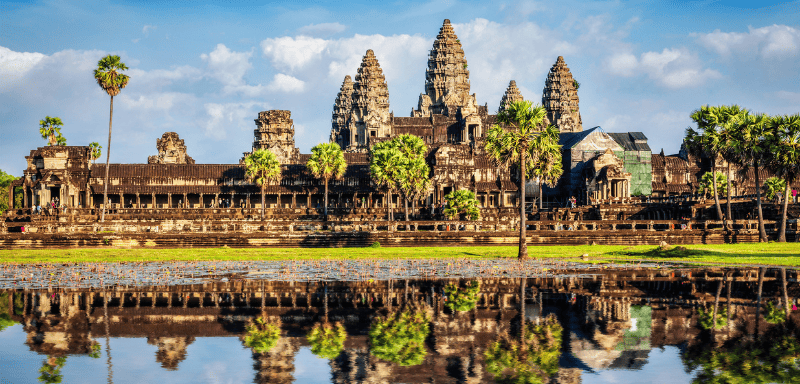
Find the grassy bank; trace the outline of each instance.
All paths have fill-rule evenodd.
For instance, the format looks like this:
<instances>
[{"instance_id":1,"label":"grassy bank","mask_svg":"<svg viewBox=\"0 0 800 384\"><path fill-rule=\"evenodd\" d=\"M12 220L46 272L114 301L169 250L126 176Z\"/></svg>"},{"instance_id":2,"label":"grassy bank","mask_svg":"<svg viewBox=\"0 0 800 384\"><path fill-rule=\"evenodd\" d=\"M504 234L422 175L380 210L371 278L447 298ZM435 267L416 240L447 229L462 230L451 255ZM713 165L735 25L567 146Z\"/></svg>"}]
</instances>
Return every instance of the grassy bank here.
<instances>
[{"instance_id":1,"label":"grassy bank","mask_svg":"<svg viewBox=\"0 0 800 384\"><path fill-rule=\"evenodd\" d=\"M517 254L517 246L497 247L419 247L397 248L297 248L292 249L278 248L247 249L225 248L171 249L67 249L42 250L0 250L0 262L9 263L118 262L165 261L204 261L316 259L409 258L514 258ZM571 259L579 262L581 254L590 254L589 262L634 262L646 260L700 264L717 263L736 265L769 265L800 266L800 243L771 243L763 244L687 245L665 250L655 246L535 246L529 247L530 258Z\"/></svg>"}]
</instances>

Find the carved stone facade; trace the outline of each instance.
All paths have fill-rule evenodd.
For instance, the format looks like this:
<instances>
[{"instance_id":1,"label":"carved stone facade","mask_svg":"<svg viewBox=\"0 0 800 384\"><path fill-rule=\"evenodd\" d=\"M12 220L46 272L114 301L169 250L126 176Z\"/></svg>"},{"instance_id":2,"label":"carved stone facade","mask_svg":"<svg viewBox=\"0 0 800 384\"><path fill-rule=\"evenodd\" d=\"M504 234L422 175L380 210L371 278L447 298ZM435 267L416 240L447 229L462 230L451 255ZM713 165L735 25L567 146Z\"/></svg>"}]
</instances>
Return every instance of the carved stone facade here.
<instances>
[{"instance_id":1,"label":"carved stone facade","mask_svg":"<svg viewBox=\"0 0 800 384\"><path fill-rule=\"evenodd\" d=\"M523 101L524 99L519 90L515 81L511 80L508 87L503 96L500 102L499 108L498 112L504 110L509 104L520 101Z\"/></svg>"},{"instance_id":2,"label":"carved stone facade","mask_svg":"<svg viewBox=\"0 0 800 384\"><path fill-rule=\"evenodd\" d=\"M578 132L582 131L582 122L579 109L579 101L574 79L562 56L559 56L556 62L551 68L546 80L542 98L542 103L548 112L547 116L550 123L554 125L562 132Z\"/></svg>"},{"instance_id":3,"label":"carved stone facade","mask_svg":"<svg viewBox=\"0 0 800 384\"><path fill-rule=\"evenodd\" d=\"M353 84L352 103L346 130L349 130L349 145L345 148L350 152L359 152L366 153L372 145L380 138L385 138L391 136L391 122L392 116L389 110L389 96L388 87L382 70L372 49L368 49L365 55L355 77L355 83ZM346 93L346 78L341 91ZM345 107L346 103L342 103L340 107ZM345 109L340 109L340 113L345 112Z\"/></svg>"},{"instance_id":4,"label":"carved stone facade","mask_svg":"<svg viewBox=\"0 0 800 384\"><path fill-rule=\"evenodd\" d=\"M148 157L148 164L193 164L195 163L193 159L187 155L186 145L184 144L184 140L180 139L178 134L174 132L165 132L157 142L158 155Z\"/></svg>"},{"instance_id":5,"label":"carved stone facade","mask_svg":"<svg viewBox=\"0 0 800 384\"><path fill-rule=\"evenodd\" d=\"M291 112L286 110L271 110L260 112L258 117L255 121L257 128L254 132L255 138L252 149L254 151L261 149L269 150L275 154L279 162L284 163L292 163L299 155L299 149L295 146L293 121L291 118ZM242 159L253 152L245 152Z\"/></svg>"},{"instance_id":6,"label":"carved stone facade","mask_svg":"<svg viewBox=\"0 0 800 384\"><path fill-rule=\"evenodd\" d=\"M350 114L352 110L354 86L350 75L346 75L340 90L335 101L332 116L332 128L330 137L330 141L338 143L341 148L346 149L350 144L350 132L348 125Z\"/></svg>"},{"instance_id":7,"label":"carved stone facade","mask_svg":"<svg viewBox=\"0 0 800 384\"><path fill-rule=\"evenodd\" d=\"M428 67L426 71L425 93L420 95L417 110L412 110L412 117L423 117L438 114L454 116L462 106L468 105L472 100L474 104L474 95L470 95L470 89L468 65L460 41L454 32L449 19L445 19L428 57Z\"/></svg>"}]
</instances>

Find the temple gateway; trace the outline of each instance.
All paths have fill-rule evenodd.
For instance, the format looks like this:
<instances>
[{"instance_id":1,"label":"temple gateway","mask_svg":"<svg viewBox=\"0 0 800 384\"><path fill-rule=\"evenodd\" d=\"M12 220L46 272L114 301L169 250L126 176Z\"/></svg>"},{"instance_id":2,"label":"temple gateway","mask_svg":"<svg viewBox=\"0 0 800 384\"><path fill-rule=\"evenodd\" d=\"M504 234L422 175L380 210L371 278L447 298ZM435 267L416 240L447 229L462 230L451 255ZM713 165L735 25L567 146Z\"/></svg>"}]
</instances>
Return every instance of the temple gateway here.
<instances>
[{"instance_id":1,"label":"temple gateway","mask_svg":"<svg viewBox=\"0 0 800 384\"><path fill-rule=\"evenodd\" d=\"M389 87L373 50L367 50L353 76L345 76L333 107L330 140L343 148L348 166L344 179L330 182L331 207L356 219L381 220L386 210L372 210L388 206L402 207L402 199L396 194L389 196L374 186L368 170L368 151L374 144L401 134L411 134L421 137L429 147L427 160L431 168L431 188L416 204L415 217L429 217L450 191L461 189L474 191L480 202L483 217L487 220L513 219L518 214L513 208L519 205L515 173L493 163L484 151L484 136L496 118L470 89L469 72L465 52L449 21L445 19L429 53L423 92L419 95L418 106L406 117L395 116L389 107ZM710 168L710 160L694 158L684 153L668 156L653 153L645 135L640 132L605 132L600 126L584 130L580 111L577 84L563 57L558 56L544 81L541 103L547 110L547 121L559 129L563 156L564 174L555 188L544 188L543 200L561 207L573 195L580 204L628 203L644 197L660 197L692 194L697 191L699 177ZM155 141L158 154L147 158L146 164L110 164L108 189L111 208L159 209L164 208L260 208L260 188L247 180L243 164L196 164L178 133L168 132ZM12 183L10 196L13 202L13 187L22 187L24 208L43 204L56 198L70 208L95 208L102 204L106 164L94 164L89 146L47 146L30 151L23 177ZM268 185L266 204L276 214L291 218L316 217L323 200L323 184L306 170L305 164L311 155L301 153L295 145L293 120L289 110L261 111L256 118L252 150L267 149L276 154L283 167L281 182ZM508 87L500 102L500 108L523 98L514 80L509 79ZM752 178L745 177L734 180L735 195L753 193ZM534 179L528 189L528 198L538 198L539 189ZM762 170L761 181L769 176Z\"/></svg>"}]
</instances>

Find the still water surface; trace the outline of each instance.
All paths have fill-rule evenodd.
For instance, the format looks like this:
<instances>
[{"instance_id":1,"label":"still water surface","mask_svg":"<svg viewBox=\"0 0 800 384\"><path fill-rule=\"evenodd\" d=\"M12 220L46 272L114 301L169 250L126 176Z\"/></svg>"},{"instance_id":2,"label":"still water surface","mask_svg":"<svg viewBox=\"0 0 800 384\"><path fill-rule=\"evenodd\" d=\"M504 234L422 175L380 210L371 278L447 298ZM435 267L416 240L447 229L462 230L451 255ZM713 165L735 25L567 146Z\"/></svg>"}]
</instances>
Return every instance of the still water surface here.
<instances>
[{"instance_id":1,"label":"still water surface","mask_svg":"<svg viewBox=\"0 0 800 384\"><path fill-rule=\"evenodd\" d=\"M673 267L582 270L566 269L525 278L491 271L473 276L379 279L372 276L345 281L257 279L263 274L240 271L196 278L193 284L161 285L134 284L107 286L33 288L16 276L5 282L26 287L0 291L0 383L64 382L69 383L388 383L393 382L438 383L528 382L585 383L800 382L798 331L799 316L791 310L800 295L796 271L787 271L786 285L778 269L690 269ZM785 297L789 299L790 318L785 322ZM714 306L717 310L717 329L712 329Z\"/></svg>"}]
</instances>

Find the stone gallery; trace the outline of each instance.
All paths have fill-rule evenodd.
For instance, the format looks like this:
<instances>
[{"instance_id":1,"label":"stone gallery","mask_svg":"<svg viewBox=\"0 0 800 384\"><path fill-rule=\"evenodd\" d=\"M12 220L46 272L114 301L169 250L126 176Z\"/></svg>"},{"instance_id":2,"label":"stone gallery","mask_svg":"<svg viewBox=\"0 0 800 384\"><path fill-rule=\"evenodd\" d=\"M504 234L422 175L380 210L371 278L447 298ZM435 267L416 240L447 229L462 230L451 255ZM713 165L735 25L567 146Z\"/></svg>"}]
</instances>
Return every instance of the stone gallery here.
<instances>
[{"instance_id":1,"label":"stone gallery","mask_svg":"<svg viewBox=\"0 0 800 384\"><path fill-rule=\"evenodd\" d=\"M449 192L463 188L474 192L480 202L481 216L487 220L514 220L519 200L514 172L493 162L484 151L484 136L497 119L470 89L467 57L449 21L445 19L429 53L423 92L408 117L396 117L389 106L389 86L373 50L367 50L353 77L346 75L333 105L330 139L344 150L348 168L342 180L331 180L329 207L352 220L384 220L387 205L398 208L404 205L399 194L388 195L371 181L369 170L369 150L375 144L406 133L421 137L430 149L426 157L431 170L429 191L413 203L412 216L417 219L431 218ZM695 194L700 176L711 168L710 160L691 157L684 150L678 155L653 154L643 132L606 132L600 127L583 130L577 85L563 57L558 56L543 85L541 103L547 110L547 122L560 130L564 172L556 188L544 188L544 200L563 207L573 195L580 206L635 202L650 198ZM156 140L157 154L147 158L147 164L109 164L109 209L137 209L140 215L151 209L241 208L261 208L260 188L246 179L243 164L196 164L178 133L168 132ZM10 185L12 202L15 187L22 187L24 209L57 200L70 209L92 209L102 205L106 164L94 164L89 146L46 146L31 151L23 177ZM252 151L264 148L273 152L282 164L282 178L266 187L266 206L272 215L292 219L321 217L314 209L322 207L323 182L310 174L305 165L310 156L295 148L293 118L288 110L261 111L256 118ZM499 108L524 98L511 78ZM749 177L739 177L732 183L736 196L754 192L754 185ZM642 219L677 218L675 213L648 212ZM540 197L535 178L526 189L531 201Z\"/></svg>"}]
</instances>

